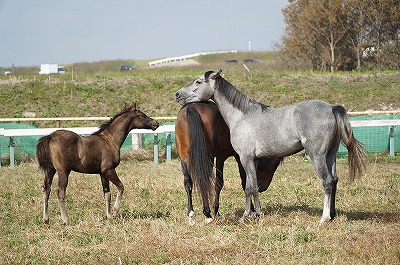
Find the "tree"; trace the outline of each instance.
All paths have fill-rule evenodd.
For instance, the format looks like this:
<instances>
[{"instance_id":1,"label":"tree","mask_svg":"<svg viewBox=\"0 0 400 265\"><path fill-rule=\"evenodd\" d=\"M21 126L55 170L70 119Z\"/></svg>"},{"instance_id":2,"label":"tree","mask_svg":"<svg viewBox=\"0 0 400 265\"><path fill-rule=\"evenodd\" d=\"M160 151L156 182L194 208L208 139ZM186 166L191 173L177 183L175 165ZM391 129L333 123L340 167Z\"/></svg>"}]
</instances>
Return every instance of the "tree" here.
<instances>
[{"instance_id":1,"label":"tree","mask_svg":"<svg viewBox=\"0 0 400 265\"><path fill-rule=\"evenodd\" d=\"M282 10L286 24L285 33L282 39L282 51L288 55L291 60L296 61L295 65L301 65L314 69L335 71L334 70L358 69L372 66L380 69L389 68L399 68L400 50L399 43L400 31L399 27L400 19L400 8L398 0L328 0L324 1L316 0L289 0L289 5Z\"/></svg>"}]
</instances>

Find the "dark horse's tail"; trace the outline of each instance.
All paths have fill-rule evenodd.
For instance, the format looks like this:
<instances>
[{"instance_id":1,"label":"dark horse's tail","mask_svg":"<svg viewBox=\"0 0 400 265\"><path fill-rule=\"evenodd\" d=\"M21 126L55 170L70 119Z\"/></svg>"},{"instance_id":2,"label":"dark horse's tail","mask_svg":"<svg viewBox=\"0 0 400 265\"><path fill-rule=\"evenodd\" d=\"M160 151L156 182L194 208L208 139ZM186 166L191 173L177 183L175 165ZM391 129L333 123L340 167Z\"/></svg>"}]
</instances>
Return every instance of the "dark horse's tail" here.
<instances>
[{"instance_id":1,"label":"dark horse's tail","mask_svg":"<svg viewBox=\"0 0 400 265\"><path fill-rule=\"evenodd\" d=\"M201 194L203 200L210 198L213 191L213 157L208 148L205 136L203 129L202 122L200 115L196 109L188 107L186 112L189 128L190 144L190 148L189 155L190 163L189 172L192 178L194 186Z\"/></svg>"},{"instance_id":2,"label":"dark horse's tail","mask_svg":"<svg viewBox=\"0 0 400 265\"><path fill-rule=\"evenodd\" d=\"M350 123L345 109L341 106L334 106L332 110L336 120L340 137L346 146L348 150L349 176L350 175L350 180L354 180L354 178L357 174L362 175L366 167L365 162L366 156L366 152L359 141L354 137Z\"/></svg>"},{"instance_id":3,"label":"dark horse's tail","mask_svg":"<svg viewBox=\"0 0 400 265\"><path fill-rule=\"evenodd\" d=\"M52 135L48 135L41 138L40 138L38 143L36 147L36 156L39 166L42 170L46 172L51 169L54 169L51 159L49 144Z\"/></svg>"}]
</instances>

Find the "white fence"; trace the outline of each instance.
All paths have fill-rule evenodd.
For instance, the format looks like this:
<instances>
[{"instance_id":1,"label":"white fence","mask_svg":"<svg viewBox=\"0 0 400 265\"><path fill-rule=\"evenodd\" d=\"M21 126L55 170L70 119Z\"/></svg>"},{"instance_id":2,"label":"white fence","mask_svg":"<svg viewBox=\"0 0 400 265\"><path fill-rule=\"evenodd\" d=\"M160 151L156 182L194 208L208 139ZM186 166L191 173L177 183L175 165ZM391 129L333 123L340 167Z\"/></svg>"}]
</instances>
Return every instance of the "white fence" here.
<instances>
[{"instance_id":1,"label":"white fence","mask_svg":"<svg viewBox=\"0 0 400 265\"><path fill-rule=\"evenodd\" d=\"M14 137L29 136L44 136L62 128L47 128L27 129L6 129L0 128L0 136L9 137L9 149L10 167L14 167L15 163L15 158L14 154L15 144ZM155 131L148 129L134 129L130 131L130 135L150 134L154 134L154 163L158 163L158 134L166 133L166 159L169 160L171 159L171 133L175 131L175 125L163 125L158 127ZM98 127L78 127L76 128L63 128L64 129L69 130L81 135L88 135L93 133L99 129ZM1 165L1 159L0 161L0 167Z\"/></svg>"},{"instance_id":2,"label":"white fence","mask_svg":"<svg viewBox=\"0 0 400 265\"><path fill-rule=\"evenodd\" d=\"M9 138L10 167L14 166L14 147L15 149L14 137L25 136L42 136L47 135L56 130L61 128L49 128L27 129L6 129L0 128L0 136L7 137ZM166 159L171 160L171 145L172 141L171 137L171 133L175 132L175 125L162 125L155 131L144 129L133 129L130 133L131 135L144 134L154 134L154 163L158 163L158 134L165 133L166 135ZM394 126L400 126L400 120L350 120L352 127L373 127L384 126L389 127L389 132L388 147L390 156L394 156L394 142L395 138L394 131ZM76 128L64 128L70 130L82 135L88 135L98 130L98 127L80 127ZM399 139L400 142L400 135L398 135ZM1 160L0 165L1 167Z\"/></svg>"},{"instance_id":3,"label":"white fence","mask_svg":"<svg viewBox=\"0 0 400 265\"><path fill-rule=\"evenodd\" d=\"M237 50L231 50L229 51L221 51L207 52L203 52L186 55L182 56L172 57L161 59L160 60L152 61L148 63L150 67L156 66L161 64L179 61L181 61L195 57L197 57L203 55L215 54L230 53L237 53Z\"/></svg>"}]
</instances>

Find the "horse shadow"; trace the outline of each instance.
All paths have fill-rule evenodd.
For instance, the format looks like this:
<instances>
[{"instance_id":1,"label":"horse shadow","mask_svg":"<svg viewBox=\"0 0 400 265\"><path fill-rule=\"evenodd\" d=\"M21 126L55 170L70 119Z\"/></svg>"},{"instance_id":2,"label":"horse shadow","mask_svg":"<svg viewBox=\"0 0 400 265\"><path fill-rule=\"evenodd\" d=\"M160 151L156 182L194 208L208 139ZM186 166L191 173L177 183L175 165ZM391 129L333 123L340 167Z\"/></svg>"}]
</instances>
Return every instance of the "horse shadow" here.
<instances>
[{"instance_id":1,"label":"horse shadow","mask_svg":"<svg viewBox=\"0 0 400 265\"><path fill-rule=\"evenodd\" d=\"M144 210L135 210L131 211L126 210L119 212L119 218L124 219L162 219L170 217L171 213L168 211L152 210L148 211Z\"/></svg>"},{"instance_id":2,"label":"horse shadow","mask_svg":"<svg viewBox=\"0 0 400 265\"><path fill-rule=\"evenodd\" d=\"M398 212L361 211L344 211L337 208L337 216L346 216L347 220L354 221L361 221L374 220L380 222L387 223L400 222L400 213ZM311 216L320 216L322 213L322 208L318 208L303 204L304 205L290 205L275 204L269 205L262 209L262 214L266 215L275 214L286 217L295 212L302 212L307 214ZM237 209L235 215L238 218L242 217L245 209Z\"/></svg>"}]
</instances>

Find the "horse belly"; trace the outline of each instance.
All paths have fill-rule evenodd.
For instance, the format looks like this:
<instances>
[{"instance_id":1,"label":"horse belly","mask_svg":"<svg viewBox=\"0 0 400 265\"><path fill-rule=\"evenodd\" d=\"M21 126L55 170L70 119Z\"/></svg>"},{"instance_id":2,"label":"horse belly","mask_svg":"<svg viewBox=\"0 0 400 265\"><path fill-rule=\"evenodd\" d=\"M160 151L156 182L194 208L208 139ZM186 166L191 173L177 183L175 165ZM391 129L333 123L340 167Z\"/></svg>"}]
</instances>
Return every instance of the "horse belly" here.
<instances>
[{"instance_id":1,"label":"horse belly","mask_svg":"<svg viewBox=\"0 0 400 265\"><path fill-rule=\"evenodd\" d=\"M107 169L115 167L114 165L115 161L118 161L118 157L116 153L115 155L112 150L107 147L99 145L98 143L91 141L86 137L81 143L78 148L78 156L73 165L73 170L79 172L91 174L97 174L106 170Z\"/></svg>"},{"instance_id":2,"label":"horse belly","mask_svg":"<svg viewBox=\"0 0 400 265\"><path fill-rule=\"evenodd\" d=\"M287 139L276 139L272 141L259 141L256 143L255 156L258 157L285 157L296 153L304 149L300 140L291 140L291 141Z\"/></svg>"},{"instance_id":3,"label":"horse belly","mask_svg":"<svg viewBox=\"0 0 400 265\"><path fill-rule=\"evenodd\" d=\"M301 141L297 135L290 126L283 126L272 122L266 123L266 122L253 127L247 124L242 124L242 130L237 130L234 137L231 139L235 149L238 153L247 153L259 158L264 157L285 157L301 151L303 148Z\"/></svg>"}]
</instances>

